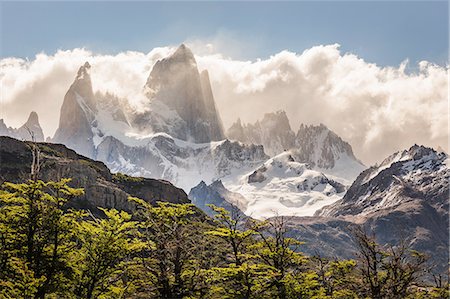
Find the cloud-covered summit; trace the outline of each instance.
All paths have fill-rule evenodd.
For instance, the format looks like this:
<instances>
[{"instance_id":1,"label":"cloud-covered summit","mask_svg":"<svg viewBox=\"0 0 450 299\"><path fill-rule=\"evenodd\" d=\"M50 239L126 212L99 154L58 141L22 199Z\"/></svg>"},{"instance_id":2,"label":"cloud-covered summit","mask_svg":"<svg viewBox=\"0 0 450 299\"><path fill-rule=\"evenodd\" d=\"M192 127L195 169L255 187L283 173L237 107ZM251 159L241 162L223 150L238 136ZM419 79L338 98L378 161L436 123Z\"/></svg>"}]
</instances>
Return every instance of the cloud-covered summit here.
<instances>
[{"instance_id":1,"label":"cloud-covered summit","mask_svg":"<svg viewBox=\"0 0 450 299\"><path fill-rule=\"evenodd\" d=\"M293 127L297 128L301 123L312 124L324 123L340 136L351 143L357 156L367 164L377 161L390 153L417 143L448 149L448 68L423 61L419 63L415 72L407 72L407 60L399 66L381 67L353 54L340 52L338 44L312 47L301 53L283 51L268 58L254 61L242 61L226 58L219 53L195 56L200 70L208 70L218 110L227 129L239 117L245 122L254 122L266 113L282 109L286 111ZM4 118L7 125L17 127L23 124L31 111L37 111L46 136L53 135L58 124L59 112L64 96L75 77L78 69L87 60L91 65L90 72L94 91L113 93L120 98L127 98L136 109L145 109L147 99L143 94L143 87L154 64L174 51L174 47L153 48L149 53L128 51L112 55L99 54L83 49L59 51L52 55L38 54L32 61L11 57L0 60L0 78L2 84L0 118Z\"/></svg>"}]
</instances>

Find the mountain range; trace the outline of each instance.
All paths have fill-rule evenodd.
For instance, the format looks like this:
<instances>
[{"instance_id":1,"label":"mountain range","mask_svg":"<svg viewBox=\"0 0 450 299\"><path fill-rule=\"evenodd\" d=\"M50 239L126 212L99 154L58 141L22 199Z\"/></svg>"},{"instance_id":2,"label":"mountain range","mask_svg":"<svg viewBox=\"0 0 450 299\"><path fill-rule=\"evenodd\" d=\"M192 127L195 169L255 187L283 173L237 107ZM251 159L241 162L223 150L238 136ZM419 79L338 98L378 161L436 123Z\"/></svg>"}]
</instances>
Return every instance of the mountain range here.
<instances>
[{"instance_id":1,"label":"mountain range","mask_svg":"<svg viewBox=\"0 0 450 299\"><path fill-rule=\"evenodd\" d=\"M184 44L169 56L160 60L154 65L142 90L146 98L145 109L135 110L127 100L115 97L113 93L102 94L94 91L90 72L91 66L88 61L80 67L64 98L61 109L59 125L54 137L46 141L54 143L61 143L89 158L102 161L114 172L121 172L126 174L167 180L182 188L187 192L201 181L210 184L219 179L233 192L241 194L241 207L245 213L261 218L277 214L296 215L312 215L316 210L341 198L346 188L365 167L354 155L351 146L324 125L301 125L297 133L292 130L285 112L281 111L265 114L263 119L253 124L242 125L240 119L225 132L215 102L207 70L199 71L194 55ZM36 140L43 141L43 135L37 120L37 115L33 112L26 126L35 130ZM16 130L10 128L0 131L5 135L26 140L23 135L23 128Z\"/></svg>"},{"instance_id":2,"label":"mountain range","mask_svg":"<svg viewBox=\"0 0 450 299\"><path fill-rule=\"evenodd\" d=\"M301 251L330 257L353 258L355 250L351 230L353 226L360 225L375 235L379 244L398 244L406 241L411 248L428 254L440 273L444 273L448 264L449 228L449 159L447 153L417 145L393 154L377 165L366 167L355 155L350 144L324 125L303 124L294 132L285 111L266 113L260 120L252 124L245 124L239 119L225 132L215 103L208 72L198 70L194 54L182 44L174 53L155 63L141 92L146 96L145 109L138 110L132 107L127 100L116 97L113 92L105 94L94 91L90 71L93 66L87 62L80 67L64 98L58 128L54 136L45 142L38 115L33 111L24 125L16 129L7 126L0 119L0 135L10 137L0 137L0 184L6 181L19 182L28 178L32 157L30 140L37 141L42 157L41 178L45 180L71 177L73 186L85 188L85 195L70 203L70 207L90 209L94 213L99 213L97 206L132 211L136 208L127 199L129 195L139 197L149 202L166 201L177 203L193 203L211 217L215 214L207 204L219 206L241 216L263 219L274 217L285 217L291 236L305 242Z\"/></svg>"}]
</instances>

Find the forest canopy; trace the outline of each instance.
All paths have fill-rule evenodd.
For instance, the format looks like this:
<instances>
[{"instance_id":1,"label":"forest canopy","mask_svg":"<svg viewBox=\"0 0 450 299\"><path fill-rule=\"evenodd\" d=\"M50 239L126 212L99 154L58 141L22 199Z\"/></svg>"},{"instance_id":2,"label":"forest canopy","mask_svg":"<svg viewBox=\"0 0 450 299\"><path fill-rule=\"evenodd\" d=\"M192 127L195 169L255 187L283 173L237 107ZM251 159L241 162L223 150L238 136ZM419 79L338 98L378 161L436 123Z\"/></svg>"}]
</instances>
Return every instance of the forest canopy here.
<instances>
[{"instance_id":1,"label":"forest canopy","mask_svg":"<svg viewBox=\"0 0 450 299\"><path fill-rule=\"evenodd\" d=\"M240 213L213 206L215 213L214 219L209 218L191 204L175 204L161 201L154 205L137 198L128 198L135 206L133 213L101 208L102 217L94 216L90 211L67 209L65 204L72 199L83 194L83 190L69 187L70 179L45 182L35 179L20 184L4 183L0 192L0 297L9 298L281 298L448 298L448 281L441 275L432 275L426 263L427 257L419 252L410 250L406 243L394 246L382 246L375 241L375 237L360 228L352 228L354 239L359 249L354 259L347 260L318 256L308 256L302 252L302 242L291 237L283 217L278 217L265 221L256 221Z\"/></svg>"}]
</instances>

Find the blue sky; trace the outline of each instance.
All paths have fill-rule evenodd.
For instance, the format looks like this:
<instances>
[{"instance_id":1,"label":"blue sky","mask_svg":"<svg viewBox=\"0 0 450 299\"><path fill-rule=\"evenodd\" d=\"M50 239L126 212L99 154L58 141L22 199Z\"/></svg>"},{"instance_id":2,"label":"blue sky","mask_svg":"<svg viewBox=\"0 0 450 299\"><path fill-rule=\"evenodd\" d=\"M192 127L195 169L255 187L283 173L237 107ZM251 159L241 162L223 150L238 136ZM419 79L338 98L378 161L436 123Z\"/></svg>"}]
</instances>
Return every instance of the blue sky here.
<instances>
[{"instance_id":1,"label":"blue sky","mask_svg":"<svg viewBox=\"0 0 450 299\"><path fill-rule=\"evenodd\" d=\"M1 2L1 57L33 57L41 51L51 55L58 49L70 49L82 46L99 53L112 54L126 50L148 51L157 46L175 45L185 41L199 40L204 41L221 41L220 50L226 55L236 59L248 59L265 58L284 49L300 53L313 45L340 43L342 52L353 52L368 61L383 65L398 65L407 57L413 65L418 61L427 60L444 66L448 59L448 1L350 2L326 2L112 2Z\"/></svg>"}]
</instances>

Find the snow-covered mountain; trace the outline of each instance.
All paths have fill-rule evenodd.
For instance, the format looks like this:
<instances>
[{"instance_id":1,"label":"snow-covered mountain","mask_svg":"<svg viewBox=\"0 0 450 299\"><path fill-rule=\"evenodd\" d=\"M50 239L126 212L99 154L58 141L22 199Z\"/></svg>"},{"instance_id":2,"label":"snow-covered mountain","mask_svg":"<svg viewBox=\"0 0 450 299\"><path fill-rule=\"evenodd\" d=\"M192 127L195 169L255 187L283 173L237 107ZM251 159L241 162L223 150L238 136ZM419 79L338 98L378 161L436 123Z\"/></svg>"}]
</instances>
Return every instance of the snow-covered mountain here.
<instances>
[{"instance_id":1,"label":"snow-covered mountain","mask_svg":"<svg viewBox=\"0 0 450 299\"><path fill-rule=\"evenodd\" d=\"M409 149L398 152L386 158L383 162L368 169L361 173L348 190L342 199L316 212L314 217L291 217L288 224L292 231L292 235L305 241L305 251L314 254L318 253L327 256L338 256L351 259L355 248L352 241L350 227L355 224L361 225L368 231L375 235L380 244L396 245L400 243L405 243L413 249L427 254L437 270L443 273L448 270L449 222L449 182L450 176L449 159L447 154L422 146L414 145Z\"/></svg>"},{"instance_id":2,"label":"snow-covered mountain","mask_svg":"<svg viewBox=\"0 0 450 299\"><path fill-rule=\"evenodd\" d=\"M318 126L302 124L297 132L295 142L295 148L291 151L296 160L309 164L312 168L325 173L346 184L351 184L356 177L366 168L354 155L351 145L342 139L335 133L322 124Z\"/></svg>"},{"instance_id":3,"label":"snow-covered mountain","mask_svg":"<svg viewBox=\"0 0 450 299\"><path fill-rule=\"evenodd\" d=\"M252 124L242 125L240 119L229 128L227 135L229 138L249 144L262 144L266 152L272 157L285 151L289 151L296 161L309 164L310 168L324 173L345 184L351 184L358 174L366 168L355 156L350 145L322 124L318 126L311 125L309 126L302 124L296 135L292 130L285 111L278 111L277 113L266 113L262 120Z\"/></svg>"},{"instance_id":4,"label":"snow-covered mountain","mask_svg":"<svg viewBox=\"0 0 450 299\"><path fill-rule=\"evenodd\" d=\"M126 144L111 136L105 138L97 148L97 158L105 163L115 172L120 172L148 177L163 178L186 190L198 184L199 180L203 180L208 183L226 176L233 177L243 171L251 169L269 158L265 154L262 146L248 145L227 140L200 144L195 144L174 138L164 132L141 137Z\"/></svg>"},{"instance_id":5,"label":"snow-covered mountain","mask_svg":"<svg viewBox=\"0 0 450 299\"><path fill-rule=\"evenodd\" d=\"M40 125L38 116L36 112L32 111L29 116L25 124L20 127L16 129L11 127L7 127L3 119L0 119L0 136L7 136L15 138L21 140L31 140L33 139L38 142L44 142L44 136L43 131Z\"/></svg>"},{"instance_id":6,"label":"snow-covered mountain","mask_svg":"<svg viewBox=\"0 0 450 299\"><path fill-rule=\"evenodd\" d=\"M340 199L345 191L345 186L327 177L325 174L311 169L308 164L297 162L293 156L287 151L268 160L252 170L238 177L227 177L223 178L223 183L229 190L242 196L240 205L245 214L252 217L260 219L266 218L278 215L295 216L309 216L313 215L315 211Z\"/></svg>"},{"instance_id":7,"label":"snow-covered mountain","mask_svg":"<svg viewBox=\"0 0 450 299\"><path fill-rule=\"evenodd\" d=\"M202 180L210 183L215 180L238 171L248 170L268 159L262 146L248 145L223 139L223 133L221 121L216 109L207 71L199 73L193 56L190 50L182 44L172 55L156 63L143 90L149 98L147 109L143 112L132 110L125 100L119 99L111 94L102 94L93 92L90 74L90 64L86 62L79 70L74 81L65 96L61 111L60 123L52 142L62 143L88 157L105 162L113 171L149 177L166 179L188 190Z\"/></svg>"},{"instance_id":8,"label":"snow-covered mountain","mask_svg":"<svg viewBox=\"0 0 450 299\"><path fill-rule=\"evenodd\" d=\"M52 141L64 144L85 156L102 161L113 171L134 175L168 180L187 191L203 180L208 185L221 178L225 189L240 194L238 205L249 215L261 218L276 215L312 215L317 209L340 199L345 188L341 183L349 185L351 181L364 167L354 156L350 145L324 126L302 126L297 134L292 131L286 113L282 111L266 114L262 120L253 125L244 125L238 122L229 129L229 136L234 136L235 141L225 140L221 119L216 107L207 71L199 72L194 55L185 45L181 45L174 53L155 64L142 91L147 99L144 103L145 109L137 110L130 105L127 99L116 98L113 94L94 93L90 73L91 65L87 62L81 66L64 99L59 126Z\"/></svg>"},{"instance_id":9,"label":"snow-covered mountain","mask_svg":"<svg viewBox=\"0 0 450 299\"><path fill-rule=\"evenodd\" d=\"M365 218L378 213L397 209L414 201L431 206L437 211L448 212L449 181L450 177L449 160L447 154L422 146L414 145L410 149L398 152L390 156L378 165L371 167L360 174L342 199L318 212L318 215L327 216L348 216L360 218Z\"/></svg>"}]
</instances>

